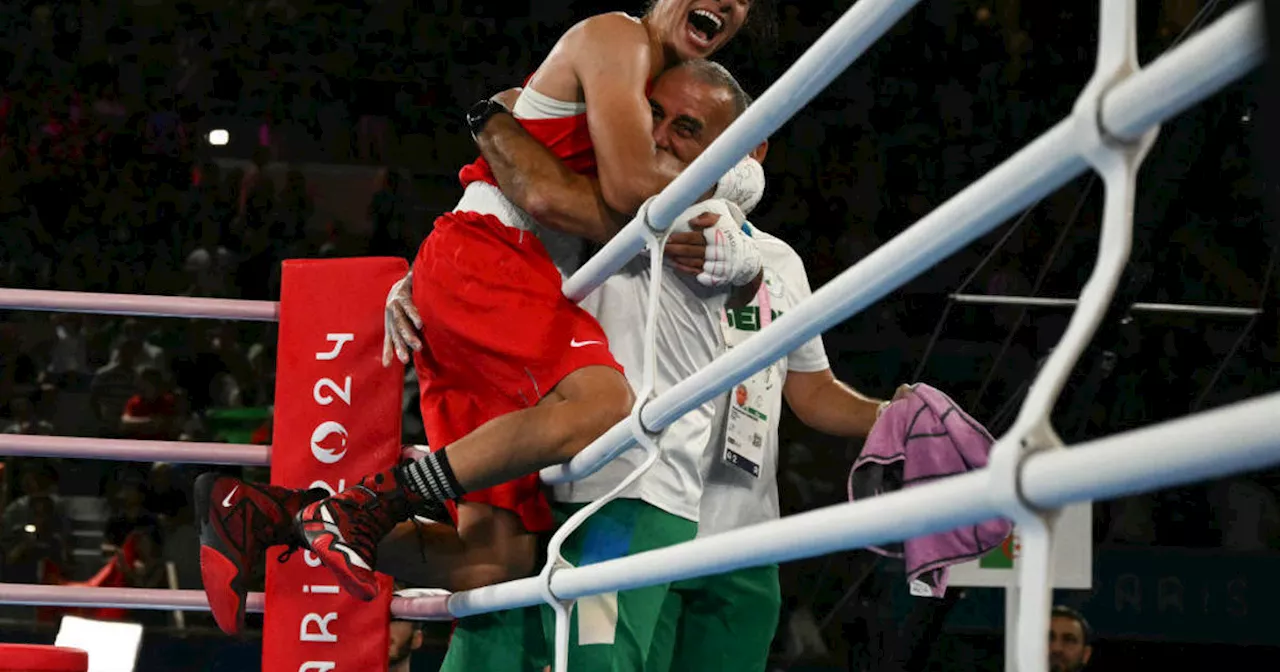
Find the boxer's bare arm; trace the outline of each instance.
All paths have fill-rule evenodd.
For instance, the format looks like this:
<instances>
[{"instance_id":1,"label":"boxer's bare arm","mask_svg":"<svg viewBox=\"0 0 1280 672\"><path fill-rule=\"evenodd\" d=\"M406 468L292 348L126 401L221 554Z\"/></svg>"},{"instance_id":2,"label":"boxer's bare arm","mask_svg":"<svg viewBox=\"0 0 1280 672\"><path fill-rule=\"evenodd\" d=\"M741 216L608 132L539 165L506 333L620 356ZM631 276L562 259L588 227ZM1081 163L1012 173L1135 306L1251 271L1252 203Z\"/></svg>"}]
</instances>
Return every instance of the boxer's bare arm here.
<instances>
[{"instance_id":1,"label":"boxer's bare arm","mask_svg":"<svg viewBox=\"0 0 1280 672\"><path fill-rule=\"evenodd\" d=\"M683 166L671 155L657 151L653 139L652 110L646 94L646 86L662 69L660 48L651 44L648 32L640 22L621 14L606 14L589 19L565 37L565 45L586 103L589 129L596 155L601 192L610 209L623 213L633 214L645 200L657 193L678 175Z\"/></svg>"},{"instance_id":2,"label":"boxer's bare arm","mask_svg":"<svg viewBox=\"0 0 1280 672\"><path fill-rule=\"evenodd\" d=\"M467 590L531 575L537 568L538 536L524 530L518 517L512 512L480 503L463 501L459 503L458 527L435 523L403 522L380 541L377 569L403 582L419 586L443 588L453 591Z\"/></svg>"},{"instance_id":3,"label":"boxer's bare arm","mask_svg":"<svg viewBox=\"0 0 1280 672\"><path fill-rule=\"evenodd\" d=\"M490 120L477 138L480 151L489 164L503 194L545 226L568 234L604 243L613 236L626 219L611 210L604 201L598 180L571 171L544 145L527 132L511 115L497 115Z\"/></svg>"}]
</instances>

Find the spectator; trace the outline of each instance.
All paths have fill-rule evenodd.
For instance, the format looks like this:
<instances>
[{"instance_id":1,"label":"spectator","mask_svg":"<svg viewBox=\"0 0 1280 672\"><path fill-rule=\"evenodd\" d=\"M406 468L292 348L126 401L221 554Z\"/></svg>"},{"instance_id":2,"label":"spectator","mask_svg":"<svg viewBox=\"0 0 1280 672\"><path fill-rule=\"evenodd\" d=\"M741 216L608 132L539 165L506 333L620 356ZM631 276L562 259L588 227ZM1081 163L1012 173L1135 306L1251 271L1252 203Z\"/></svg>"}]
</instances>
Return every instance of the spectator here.
<instances>
[{"instance_id":1,"label":"spectator","mask_svg":"<svg viewBox=\"0 0 1280 672\"><path fill-rule=\"evenodd\" d=\"M368 214L372 229L372 236L369 247L370 255L409 257L417 251L413 249L414 242L406 239L407 213L403 198L400 192L401 179L398 172L384 169L383 174L385 176L382 187L373 195Z\"/></svg>"},{"instance_id":2,"label":"spectator","mask_svg":"<svg viewBox=\"0 0 1280 672\"><path fill-rule=\"evenodd\" d=\"M165 518L174 519L181 517L183 510L189 507L189 498L186 487L177 482L182 473L171 464L158 462L152 465L148 477L143 506L149 511Z\"/></svg>"},{"instance_id":3,"label":"spectator","mask_svg":"<svg viewBox=\"0 0 1280 672\"><path fill-rule=\"evenodd\" d=\"M132 532L146 528L158 528L159 523L156 517L145 508L145 496L140 477L122 468L120 480L115 485L115 492L109 497L111 512L104 531L104 550L112 554L119 550Z\"/></svg>"},{"instance_id":4,"label":"spectator","mask_svg":"<svg viewBox=\"0 0 1280 672\"><path fill-rule=\"evenodd\" d=\"M37 416L34 404L26 397L17 397L10 402L11 421L0 433L9 434L44 435L51 435L55 433L53 425Z\"/></svg>"},{"instance_id":5,"label":"spectator","mask_svg":"<svg viewBox=\"0 0 1280 672\"><path fill-rule=\"evenodd\" d=\"M227 171L219 187L217 198L217 208L215 212L220 216L213 218L220 223L229 223L240 214L240 199L241 191L247 179L246 171L240 168L233 168Z\"/></svg>"},{"instance_id":6,"label":"spectator","mask_svg":"<svg viewBox=\"0 0 1280 672\"><path fill-rule=\"evenodd\" d=\"M260 146L254 150L252 158L253 167L247 172L241 173L241 181L238 194L238 215L249 224L257 224L271 211L271 204L274 199L274 186L265 171L270 159L270 149Z\"/></svg>"},{"instance_id":7,"label":"spectator","mask_svg":"<svg viewBox=\"0 0 1280 672\"><path fill-rule=\"evenodd\" d=\"M1063 606L1055 606L1052 611L1049 638L1049 666L1051 672L1080 672L1088 663L1092 654L1092 630L1082 614L1073 609Z\"/></svg>"},{"instance_id":8,"label":"spectator","mask_svg":"<svg viewBox=\"0 0 1280 672\"><path fill-rule=\"evenodd\" d=\"M135 556L133 562L122 566L127 585L134 588L167 588L167 579L163 555L163 537L160 526L154 523L139 524L126 536L134 540Z\"/></svg>"},{"instance_id":9,"label":"spectator","mask_svg":"<svg viewBox=\"0 0 1280 672\"><path fill-rule=\"evenodd\" d=\"M175 384L185 391L189 398L191 410L195 413L202 413L211 406L211 391L214 377L227 369L220 356L213 350L211 333L215 325L203 320L193 320L184 326L184 339L174 345L173 363Z\"/></svg>"},{"instance_id":10,"label":"spectator","mask_svg":"<svg viewBox=\"0 0 1280 672\"><path fill-rule=\"evenodd\" d=\"M246 352L240 342L238 325L226 321L209 331L211 352L218 358L220 372L214 376L211 391L213 405L223 407L239 407L243 405L244 391L253 387L254 374Z\"/></svg>"},{"instance_id":11,"label":"spectator","mask_svg":"<svg viewBox=\"0 0 1280 672\"><path fill-rule=\"evenodd\" d=\"M282 252L285 245L300 240L315 211L315 204L308 190L307 182L302 171L294 169L287 173L284 189L276 203L275 224L272 234L272 242L277 246L277 255Z\"/></svg>"},{"instance_id":12,"label":"spectator","mask_svg":"<svg viewBox=\"0 0 1280 672\"><path fill-rule=\"evenodd\" d=\"M10 483L10 476L12 472L9 469L10 464L0 459L0 513L7 509L10 503L11 488Z\"/></svg>"},{"instance_id":13,"label":"spectator","mask_svg":"<svg viewBox=\"0 0 1280 672\"><path fill-rule=\"evenodd\" d=\"M134 393L136 371L142 348L142 344L135 340L124 340L114 352L112 362L96 372L90 388L90 405L104 433L115 436L126 405Z\"/></svg>"},{"instance_id":14,"label":"spectator","mask_svg":"<svg viewBox=\"0 0 1280 672\"><path fill-rule=\"evenodd\" d=\"M251 346L246 354L248 369L246 383L241 392L244 405L254 407L266 407L273 403L276 372L275 368L276 356L276 344L274 338L267 338Z\"/></svg>"},{"instance_id":15,"label":"spectator","mask_svg":"<svg viewBox=\"0 0 1280 672\"><path fill-rule=\"evenodd\" d=\"M6 552L24 541L53 544L57 540L71 539L70 519L66 512L64 504L57 493L57 473L47 461L28 460L19 467L21 496L6 506L0 521L0 552ZM45 535L39 539L31 540L21 536L28 533L28 526L34 526ZM52 513L47 519L42 508L46 500L52 507ZM45 547L36 545L25 550L38 550ZM5 581L17 581L6 574ZM57 551L51 544L46 550ZM46 528L56 528L49 533L45 533Z\"/></svg>"},{"instance_id":16,"label":"spectator","mask_svg":"<svg viewBox=\"0 0 1280 672\"><path fill-rule=\"evenodd\" d=\"M163 556L165 561L173 563L177 577L178 587L184 589L198 589L201 585L199 550L199 536L195 525L192 506L184 506L176 510L175 515L161 519L163 543L164 541Z\"/></svg>"},{"instance_id":17,"label":"spectator","mask_svg":"<svg viewBox=\"0 0 1280 672\"><path fill-rule=\"evenodd\" d=\"M176 438L180 425L175 395L168 389L168 385L163 376L157 369L146 367L139 372L137 379L137 393L128 400L120 417L120 433L128 438L140 439L163 440Z\"/></svg>"},{"instance_id":18,"label":"spectator","mask_svg":"<svg viewBox=\"0 0 1280 672\"><path fill-rule=\"evenodd\" d=\"M411 672L411 655L422 647L424 638L422 623L417 621L391 620L389 628L388 672Z\"/></svg>"},{"instance_id":19,"label":"spectator","mask_svg":"<svg viewBox=\"0 0 1280 672\"><path fill-rule=\"evenodd\" d=\"M185 132L172 98L165 96L158 103L155 110L147 116L144 136L146 151L159 159L176 158L185 142Z\"/></svg>"},{"instance_id":20,"label":"spectator","mask_svg":"<svg viewBox=\"0 0 1280 672\"><path fill-rule=\"evenodd\" d=\"M191 442L208 440L209 436L203 413L193 410L191 398L185 393L177 396L178 420L181 423L177 440Z\"/></svg>"},{"instance_id":21,"label":"spectator","mask_svg":"<svg viewBox=\"0 0 1280 672\"><path fill-rule=\"evenodd\" d=\"M135 341L140 344L139 356L136 364L137 368L148 367L157 369L163 373L168 373L168 363L165 351L162 347L151 342L151 335L143 330L142 323L134 318L127 318L121 323L120 334L117 340L117 347L122 343L129 340Z\"/></svg>"},{"instance_id":22,"label":"spectator","mask_svg":"<svg viewBox=\"0 0 1280 672\"><path fill-rule=\"evenodd\" d=\"M55 340L50 355L50 360L46 370L49 383L63 387L78 388L92 379L88 362L88 336L84 317L74 313L60 313L52 316Z\"/></svg>"},{"instance_id":23,"label":"spectator","mask_svg":"<svg viewBox=\"0 0 1280 672\"><path fill-rule=\"evenodd\" d=\"M64 573L70 559L68 540L64 527L60 522L55 503L52 497L43 495L28 498L29 516L25 520L7 528L4 532L4 568L3 579L10 583L41 583L46 569ZM45 567L51 563L55 567Z\"/></svg>"},{"instance_id":24,"label":"spectator","mask_svg":"<svg viewBox=\"0 0 1280 672\"><path fill-rule=\"evenodd\" d=\"M221 244L222 234L222 224L216 221L208 220L203 223L199 246L188 255L185 262L184 269L188 276L189 288L186 292L190 296L227 298L235 295L235 272L237 263L233 254Z\"/></svg>"}]
</instances>

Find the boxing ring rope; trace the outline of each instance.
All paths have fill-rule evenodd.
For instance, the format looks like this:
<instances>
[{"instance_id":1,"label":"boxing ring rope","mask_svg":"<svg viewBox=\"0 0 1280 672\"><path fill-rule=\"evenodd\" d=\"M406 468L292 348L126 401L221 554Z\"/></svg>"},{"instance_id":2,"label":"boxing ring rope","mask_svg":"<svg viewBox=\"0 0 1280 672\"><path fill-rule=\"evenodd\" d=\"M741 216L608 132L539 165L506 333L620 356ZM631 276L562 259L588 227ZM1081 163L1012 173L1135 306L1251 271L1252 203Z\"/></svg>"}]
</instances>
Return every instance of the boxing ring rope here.
<instances>
[{"instance_id":1,"label":"boxing ring rope","mask_svg":"<svg viewBox=\"0 0 1280 672\"><path fill-rule=\"evenodd\" d=\"M0 455L23 457L67 458L105 460L163 462L178 464L238 465L243 466L270 466L271 446L237 444L69 437L61 436L17 435L0 434Z\"/></svg>"},{"instance_id":2,"label":"boxing ring rope","mask_svg":"<svg viewBox=\"0 0 1280 672\"><path fill-rule=\"evenodd\" d=\"M572 598L808 557L942 531L1001 515L987 496L987 473L974 472L874 498L832 506L637 555L557 572L551 582L558 596ZM1280 409L1280 392L1165 423L1079 444L1068 450L1029 456L1022 466L1022 486L1028 501L1041 508L1058 508L1075 502L1120 497L1280 465L1280 444L1269 417ZM120 607L165 610L208 610L202 591L44 586L0 583L0 603L42 606ZM456 594L450 597L394 598L392 611L397 617L441 620L542 603L537 576ZM262 595L257 592L249 596L249 612L262 611Z\"/></svg>"},{"instance_id":3,"label":"boxing ring rope","mask_svg":"<svg viewBox=\"0 0 1280 672\"><path fill-rule=\"evenodd\" d=\"M642 207L633 220L620 231L564 284L564 292L571 300L580 301L644 249L646 226L661 232L669 228L678 215L690 206L740 160L792 117L881 37L920 0L862 0L857 2L829 29L766 91L666 188Z\"/></svg>"},{"instance_id":4,"label":"boxing ring rope","mask_svg":"<svg viewBox=\"0 0 1280 672\"><path fill-rule=\"evenodd\" d=\"M175 464L194 464L271 467L271 445L262 445L149 440L113 439L54 436L0 434L0 455L22 457L61 458L125 461L164 462ZM422 458L424 446L404 446L401 456L406 459Z\"/></svg>"},{"instance_id":5,"label":"boxing ring rope","mask_svg":"<svg viewBox=\"0 0 1280 672\"><path fill-rule=\"evenodd\" d=\"M30 606L62 606L84 608L135 608L166 611L209 611L207 598L203 590L178 590L123 588L97 588L69 586L12 584L0 583L0 603ZM410 615L421 620L448 620L452 618L447 611L432 613L424 608L424 598L415 598L392 596L391 613L398 617ZM254 592L247 595L246 613L263 613L265 608L265 594Z\"/></svg>"},{"instance_id":6,"label":"boxing ring rope","mask_svg":"<svg viewBox=\"0 0 1280 672\"><path fill-rule=\"evenodd\" d=\"M1245 74L1263 60L1262 5L1256 0L1233 10L1141 71L1133 61L1134 0L1102 0L1099 67L1073 115L761 330L761 333L645 405L638 415L645 430L654 432L883 296L1092 166L1107 178L1108 198L1099 265L1081 298L1057 356L1043 369L1013 430L996 442L988 469L850 504L841 504L679 545L584 567L554 571L549 586L559 600L706 575L930 534L1004 515L1028 530L1021 562L1023 605L1041 606L1048 597L1052 520L1046 513L1070 503L1142 492L1280 464L1280 438L1275 437L1269 416L1280 412L1280 393L1059 450L1045 402L1057 397L1060 379L1072 366L1114 291L1114 277L1105 277L1124 265L1131 233L1133 175L1141 152L1123 145ZM864 0L857 3L684 174L642 209L640 215L564 286L567 294L578 299L638 252L641 227L663 228L723 172L802 106L915 3L903 0ZM396 602L399 617L449 618L543 603L543 582L535 577L455 594ZM583 477L634 443L628 422L618 424L568 464L543 471L551 483ZM1024 609L1016 637L1018 669L1044 669L1048 610ZM110 606L202 608L187 596L171 597L175 591L71 589L82 595L114 599ZM66 604L59 587L0 585L0 603ZM129 297L132 308L117 303L111 313L157 314L156 304L183 311L184 317L232 317L179 307L177 297ZM63 303L56 297L28 297L15 306L12 290L0 291L0 306L103 312L82 299ZM1126 176L1105 168L1117 156L1129 156ZM1108 250L1108 240L1122 240L1121 248ZM152 591L169 596L160 607Z\"/></svg>"},{"instance_id":7,"label":"boxing ring rope","mask_svg":"<svg viewBox=\"0 0 1280 672\"><path fill-rule=\"evenodd\" d=\"M278 302L192 297L140 295L0 288L0 309L13 309L141 316L225 319L274 322L278 321Z\"/></svg>"},{"instance_id":8,"label":"boxing ring rope","mask_svg":"<svg viewBox=\"0 0 1280 672\"><path fill-rule=\"evenodd\" d=\"M1253 317L1260 314L1262 310L1255 308L1138 302L1129 307L1132 312L1140 312L1229 317ZM985 305L1002 305L1026 307L1074 307L1080 302L1076 299L1029 296L1015 296L972 294L953 294L949 297L958 303Z\"/></svg>"},{"instance_id":9,"label":"boxing ring rope","mask_svg":"<svg viewBox=\"0 0 1280 672\"><path fill-rule=\"evenodd\" d=\"M760 331L769 338L753 338L719 358L647 405L641 417L646 430L660 431L685 412L722 393L746 377L739 373L759 370L835 324L857 313L1031 204L1083 173L1088 166L1079 153L1080 141L1074 118L1063 120L1009 159L813 293L811 299L791 310ZM1256 0L1236 8L1104 95L1102 110L1111 109L1120 121L1135 118L1167 120L1214 92L1204 81L1214 81L1220 89L1262 62L1266 46L1261 31L1262 9ZM567 463L542 470L543 480L554 485L583 478L629 447L630 430L619 424ZM1202 65L1206 71L1179 77L1168 67L1159 67L1168 60L1188 69ZM1140 98L1127 93L1131 87L1161 92ZM769 97L777 83L744 114L740 122ZM1137 110L1106 104L1115 95ZM761 135L745 145L752 148L765 138ZM700 167L701 157L686 170L686 174ZM586 265L569 283L589 272ZM849 10L850 14L870 2L860 2ZM702 156L715 152L719 138ZM1188 97L1184 89L1196 91L1199 97ZM720 139L735 131L736 121ZM644 224L640 217L626 228ZM579 283L587 283L595 278L583 276ZM843 21L826 34L831 35Z\"/></svg>"}]
</instances>

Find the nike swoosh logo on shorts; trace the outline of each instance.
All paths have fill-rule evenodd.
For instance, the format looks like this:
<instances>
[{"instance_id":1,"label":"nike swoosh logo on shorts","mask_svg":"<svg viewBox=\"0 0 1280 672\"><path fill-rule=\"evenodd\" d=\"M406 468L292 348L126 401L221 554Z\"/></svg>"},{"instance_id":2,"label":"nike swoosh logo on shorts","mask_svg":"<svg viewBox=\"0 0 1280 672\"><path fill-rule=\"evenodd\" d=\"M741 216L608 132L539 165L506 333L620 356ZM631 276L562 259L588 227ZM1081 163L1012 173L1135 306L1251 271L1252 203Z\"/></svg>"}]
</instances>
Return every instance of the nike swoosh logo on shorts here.
<instances>
[{"instance_id":1,"label":"nike swoosh logo on shorts","mask_svg":"<svg viewBox=\"0 0 1280 672\"><path fill-rule=\"evenodd\" d=\"M223 507L228 509L231 505L231 500L234 495L238 489L238 485L233 488L233 489L222 502Z\"/></svg>"},{"instance_id":2,"label":"nike swoosh logo on shorts","mask_svg":"<svg viewBox=\"0 0 1280 672\"><path fill-rule=\"evenodd\" d=\"M602 342L597 340L583 341L577 341L576 339L572 339L570 345L571 347L576 348L583 347L588 345L597 344L602 344Z\"/></svg>"}]
</instances>

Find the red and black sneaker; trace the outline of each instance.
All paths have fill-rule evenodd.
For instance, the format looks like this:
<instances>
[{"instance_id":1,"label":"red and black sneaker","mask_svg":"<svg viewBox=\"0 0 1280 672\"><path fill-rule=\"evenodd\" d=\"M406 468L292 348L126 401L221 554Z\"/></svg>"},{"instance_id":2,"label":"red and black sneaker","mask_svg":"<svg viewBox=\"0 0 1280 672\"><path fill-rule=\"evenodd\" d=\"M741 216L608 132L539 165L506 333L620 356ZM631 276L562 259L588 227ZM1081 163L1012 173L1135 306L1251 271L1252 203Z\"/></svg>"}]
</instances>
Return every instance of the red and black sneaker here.
<instances>
[{"instance_id":1,"label":"red and black sneaker","mask_svg":"<svg viewBox=\"0 0 1280 672\"><path fill-rule=\"evenodd\" d=\"M397 524L409 518L413 508L418 508L428 503L401 485L396 467L364 478L358 485L337 494L305 506L297 517L297 525L306 545L331 572L348 593L364 601L371 601L377 594L379 588L375 572L377 545Z\"/></svg>"},{"instance_id":2,"label":"red and black sneaker","mask_svg":"<svg viewBox=\"0 0 1280 672\"><path fill-rule=\"evenodd\" d=\"M284 544L289 547L280 557L281 562L303 543L294 533L293 518L302 507L327 495L324 489L294 490L266 484L250 483L217 473L205 473L196 480L194 493L197 519L200 528L202 580L212 613L219 627L228 634L238 635L244 628L246 598L253 573L263 567L268 548Z\"/></svg>"}]
</instances>

